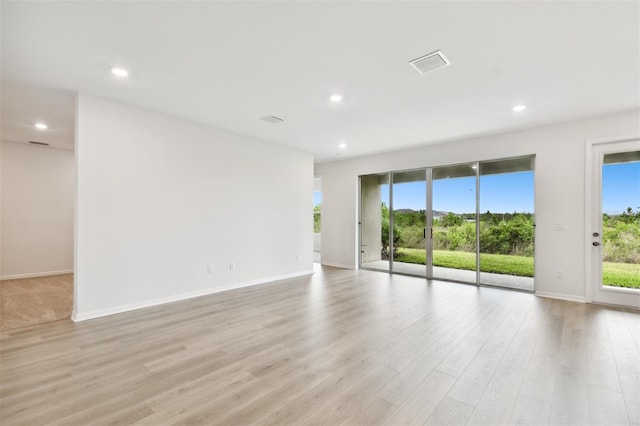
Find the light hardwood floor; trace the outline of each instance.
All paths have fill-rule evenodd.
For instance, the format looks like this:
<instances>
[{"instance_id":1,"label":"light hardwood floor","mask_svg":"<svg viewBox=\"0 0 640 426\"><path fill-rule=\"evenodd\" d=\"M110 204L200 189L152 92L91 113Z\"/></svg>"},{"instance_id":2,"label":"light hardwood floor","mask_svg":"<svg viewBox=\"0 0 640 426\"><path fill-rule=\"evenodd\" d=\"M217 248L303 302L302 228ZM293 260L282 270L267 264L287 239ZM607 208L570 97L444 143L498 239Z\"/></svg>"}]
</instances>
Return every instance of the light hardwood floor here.
<instances>
[{"instance_id":1,"label":"light hardwood floor","mask_svg":"<svg viewBox=\"0 0 640 426\"><path fill-rule=\"evenodd\" d=\"M159 425L174 424L327 424L395 425L416 424L640 424L640 312L540 298L520 292L439 282L374 272L321 268L314 276L251 287L75 324L68 320L0 333L0 424L63 424L74 425L135 424Z\"/></svg>"}]
</instances>

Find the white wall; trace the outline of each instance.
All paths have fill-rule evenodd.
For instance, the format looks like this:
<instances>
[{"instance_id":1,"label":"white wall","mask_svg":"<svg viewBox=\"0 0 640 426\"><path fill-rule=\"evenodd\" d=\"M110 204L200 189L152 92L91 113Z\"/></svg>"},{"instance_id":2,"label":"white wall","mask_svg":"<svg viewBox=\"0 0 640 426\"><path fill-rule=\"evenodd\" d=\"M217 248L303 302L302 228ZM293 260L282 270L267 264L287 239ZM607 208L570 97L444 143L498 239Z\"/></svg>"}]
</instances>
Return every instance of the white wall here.
<instances>
[{"instance_id":1,"label":"white wall","mask_svg":"<svg viewBox=\"0 0 640 426\"><path fill-rule=\"evenodd\" d=\"M77 167L76 284L74 319L80 320L277 278L312 273L312 223L313 157L307 153L229 133L176 118L81 94L77 99L76 140ZM230 262L236 263L237 270L229 270ZM212 274L207 273L208 264L215 268Z\"/></svg>"},{"instance_id":2,"label":"white wall","mask_svg":"<svg viewBox=\"0 0 640 426\"><path fill-rule=\"evenodd\" d=\"M73 151L1 141L0 150L0 277L4 279L44 275L71 271L73 267L74 170L74 155Z\"/></svg>"},{"instance_id":3,"label":"white wall","mask_svg":"<svg viewBox=\"0 0 640 426\"><path fill-rule=\"evenodd\" d=\"M323 187L322 242L323 264L355 268L357 264L357 188L359 175L430 166L510 157L531 154L536 154L535 176L536 247L535 276L537 293L576 300L585 300L585 270L584 247L586 243L585 218L585 141L591 139L636 135L640 135L640 112L627 113L463 141L437 145L357 159L316 165L315 175L321 177ZM554 231L554 223L563 223L566 231ZM565 276L562 280L555 277L556 269L562 269Z\"/></svg>"}]
</instances>

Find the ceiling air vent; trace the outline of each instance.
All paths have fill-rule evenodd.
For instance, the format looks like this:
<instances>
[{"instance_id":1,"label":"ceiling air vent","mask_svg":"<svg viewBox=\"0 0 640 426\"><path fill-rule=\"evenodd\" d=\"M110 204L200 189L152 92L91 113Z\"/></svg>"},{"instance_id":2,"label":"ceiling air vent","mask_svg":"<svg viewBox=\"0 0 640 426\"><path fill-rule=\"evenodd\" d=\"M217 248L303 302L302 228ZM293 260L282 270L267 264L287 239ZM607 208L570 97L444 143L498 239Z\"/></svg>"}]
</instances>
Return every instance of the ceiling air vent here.
<instances>
[{"instance_id":1,"label":"ceiling air vent","mask_svg":"<svg viewBox=\"0 0 640 426\"><path fill-rule=\"evenodd\" d=\"M29 141L30 144L42 146L49 146L49 143L40 142L36 141Z\"/></svg>"},{"instance_id":2,"label":"ceiling air vent","mask_svg":"<svg viewBox=\"0 0 640 426\"><path fill-rule=\"evenodd\" d=\"M280 118L273 116L265 116L260 118L267 123L273 124L277 124L283 122L284 120Z\"/></svg>"},{"instance_id":3,"label":"ceiling air vent","mask_svg":"<svg viewBox=\"0 0 640 426\"><path fill-rule=\"evenodd\" d=\"M420 74L424 74L444 67L450 65L450 62L444 55L440 50L435 52L431 53L413 60L409 62Z\"/></svg>"}]
</instances>

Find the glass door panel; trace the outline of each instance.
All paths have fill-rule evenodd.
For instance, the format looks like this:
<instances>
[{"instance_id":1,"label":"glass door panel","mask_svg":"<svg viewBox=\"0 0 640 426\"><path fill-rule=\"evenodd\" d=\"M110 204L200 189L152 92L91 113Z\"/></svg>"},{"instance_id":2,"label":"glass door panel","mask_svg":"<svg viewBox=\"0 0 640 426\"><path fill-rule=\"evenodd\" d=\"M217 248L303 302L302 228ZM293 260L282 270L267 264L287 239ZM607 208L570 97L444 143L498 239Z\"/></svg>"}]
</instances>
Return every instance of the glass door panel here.
<instances>
[{"instance_id":1,"label":"glass door panel","mask_svg":"<svg viewBox=\"0 0 640 426\"><path fill-rule=\"evenodd\" d=\"M377 270L390 271L389 225L390 221L389 214L389 173L360 176L360 267Z\"/></svg>"},{"instance_id":2,"label":"glass door panel","mask_svg":"<svg viewBox=\"0 0 640 426\"><path fill-rule=\"evenodd\" d=\"M601 170L601 197L602 211L600 215L602 234L601 242L602 246L602 272L600 281L603 286L618 288L640 289L640 151L604 154Z\"/></svg>"},{"instance_id":3,"label":"glass door panel","mask_svg":"<svg viewBox=\"0 0 640 426\"><path fill-rule=\"evenodd\" d=\"M591 177L588 176L588 190L587 199L591 198L591 211L587 212L591 219L587 223L587 251L591 260L589 299L596 302L640 308L640 140L609 142L592 145L590 154L591 160Z\"/></svg>"},{"instance_id":4,"label":"glass door panel","mask_svg":"<svg viewBox=\"0 0 640 426\"><path fill-rule=\"evenodd\" d=\"M425 169L397 172L392 173L392 207L393 211L392 220L392 227L393 243L391 247L393 253L392 262L392 272L426 277L426 252L425 239L426 207L426 173Z\"/></svg>"},{"instance_id":5,"label":"glass door panel","mask_svg":"<svg viewBox=\"0 0 640 426\"><path fill-rule=\"evenodd\" d=\"M534 157L528 157L511 159L483 162L479 163L480 187L480 255L480 284L534 291Z\"/></svg>"},{"instance_id":6,"label":"glass door panel","mask_svg":"<svg viewBox=\"0 0 640 426\"><path fill-rule=\"evenodd\" d=\"M476 230L476 162L457 165L432 168L432 220L431 227L433 271L433 278L472 283L477 283Z\"/></svg>"}]
</instances>

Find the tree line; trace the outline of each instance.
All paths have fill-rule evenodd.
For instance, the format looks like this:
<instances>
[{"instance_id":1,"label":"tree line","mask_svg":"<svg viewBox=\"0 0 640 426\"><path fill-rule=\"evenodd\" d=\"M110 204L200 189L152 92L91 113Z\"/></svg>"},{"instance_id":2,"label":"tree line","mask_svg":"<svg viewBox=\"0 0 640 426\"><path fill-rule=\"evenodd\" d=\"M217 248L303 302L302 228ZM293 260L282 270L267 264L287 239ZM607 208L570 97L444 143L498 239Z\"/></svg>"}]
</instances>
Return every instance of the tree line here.
<instances>
[{"instance_id":1,"label":"tree line","mask_svg":"<svg viewBox=\"0 0 640 426\"><path fill-rule=\"evenodd\" d=\"M480 214L480 253L526 256L534 256L534 243L535 227L533 214L517 212L509 213L495 213L489 211ZM622 214L616 215L603 214L603 259L606 262L640 264L640 206L635 210L629 207ZM476 242L475 213L455 214L450 212L433 220L433 250L442 250L475 252ZM396 210L394 214L393 235L395 248L416 248L420 249L425 247L424 239L426 226L426 217L425 210ZM387 259L390 251L389 234L389 210L385 203L381 203L381 231L382 258ZM316 205L314 209L314 232L320 232L321 205Z\"/></svg>"},{"instance_id":2,"label":"tree line","mask_svg":"<svg viewBox=\"0 0 640 426\"><path fill-rule=\"evenodd\" d=\"M533 214L517 212L509 213L495 213L488 211L480 215L480 253L526 256L534 256L534 243L535 227ZM640 208L634 210L630 207L620 215L603 215L603 260L608 262L640 264ZM433 220L433 250L442 250L476 252L476 234L475 213L455 214L450 212ZM425 210L394 210L393 232L395 248L425 248L424 237L426 225ZM382 203L382 258L388 258L389 248L389 210L385 203Z\"/></svg>"},{"instance_id":3,"label":"tree line","mask_svg":"<svg viewBox=\"0 0 640 426\"><path fill-rule=\"evenodd\" d=\"M531 213L502 213L496 214L488 211L480 215L480 249L482 253L528 256L533 256L534 248L534 219ZM445 250L475 252L476 246L476 236L475 213L468 213L458 215L450 212L445 215L433 220L433 249L438 250ZM400 210L394 212L393 230L394 240L394 247L417 248L424 248L424 240L426 224L425 210ZM382 236L383 256L389 252L389 209L383 202L382 207Z\"/></svg>"}]
</instances>

